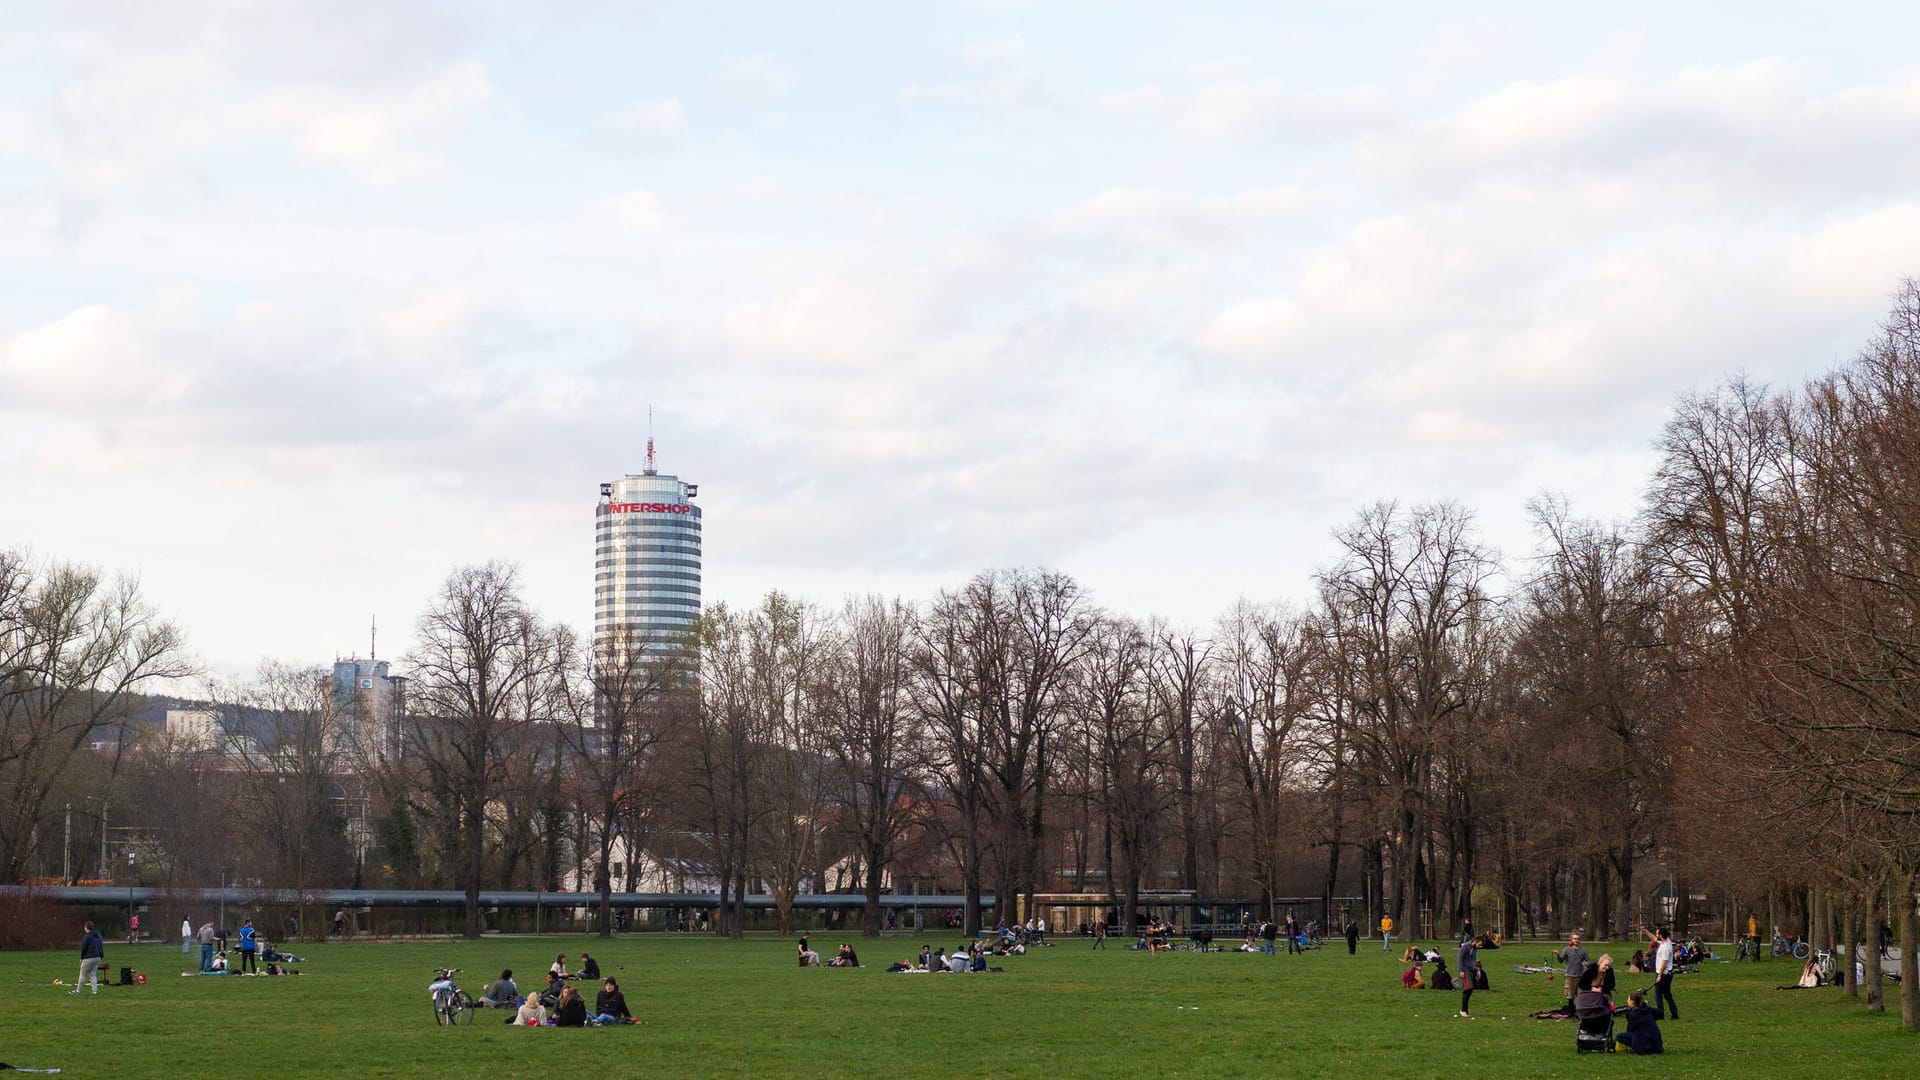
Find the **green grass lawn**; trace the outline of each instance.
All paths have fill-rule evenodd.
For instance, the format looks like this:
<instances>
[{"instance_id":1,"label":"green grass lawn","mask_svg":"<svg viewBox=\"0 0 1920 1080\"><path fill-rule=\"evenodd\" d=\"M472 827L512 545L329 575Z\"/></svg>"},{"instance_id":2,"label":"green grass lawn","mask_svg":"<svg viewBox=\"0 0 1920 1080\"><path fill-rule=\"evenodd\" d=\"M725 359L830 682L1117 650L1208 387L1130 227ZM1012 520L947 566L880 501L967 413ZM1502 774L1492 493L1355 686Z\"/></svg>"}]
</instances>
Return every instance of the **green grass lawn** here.
<instances>
[{"instance_id":1,"label":"green grass lawn","mask_svg":"<svg viewBox=\"0 0 1920 1080\"><path fill-rule=\"evenodd\" d=\"M11 998L0 1010L0 1061L61 1068L71 1077L209 1076L522 1077L734 1076L1286 1076L1451 1077L1645 1075L1700 1077L1911 1076L1920 1064L1920 1039L1899 1029L1896 986L1888 1014L1870 1017L1840 990L1774 992L1798 971L1793 962L1713 963L1675 980L1684 1020L1664 1024L1665 1058L1575 1056L1573 1025L1526 1018L1558 1000L1558 981L1513 973L1515 963L1540 960L1550 947L1522 944L1483 954L1495 989L1474 995L1474 1020L1457 1018L1458 994L1400 989L1398 964L1372 943L1350 958L1342 946L1300 956L1131 952L1116 942L1100 953L1077 940L996 962L1006 971L987 975L890 975L884 966L918 951L920 939L853 940L866 969L798 969L790 941L764 938L740 942L651 934L613 938L514 938L469 942L327 944L295 947L310 959L296 978L182 978L178 947L108 945L109 969L128 964L149 974L149 985L69 997L79 952L0 954L0 982ZM478 995L502 967L513 967L523 988L539 984L556 951L591 951L620 981L640 1025L580 1030L510 1028L484 1011L471 1028L436 1029L425 989L435 965L462 966L461 984ZM828 955L841 939L821 934L815 948ZM1651 979L1622 974L1621 993ZM923 939L950 948L956 935Z\"/></svg>"}]
</instances>

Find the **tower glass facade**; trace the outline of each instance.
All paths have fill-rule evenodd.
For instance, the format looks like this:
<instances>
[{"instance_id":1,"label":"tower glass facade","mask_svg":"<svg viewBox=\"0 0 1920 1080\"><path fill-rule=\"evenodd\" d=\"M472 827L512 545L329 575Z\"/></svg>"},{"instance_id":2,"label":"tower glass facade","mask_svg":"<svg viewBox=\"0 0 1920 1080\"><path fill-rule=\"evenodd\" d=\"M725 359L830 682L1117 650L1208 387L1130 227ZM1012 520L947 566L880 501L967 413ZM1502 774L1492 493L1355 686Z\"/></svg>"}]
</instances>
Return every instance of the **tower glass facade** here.
<instances>
[{"instance_id":1,"label":"tower glass facade","mask_svg":"<svg viewBox=\"0 0 1920 1080\"><path fill-rule=\"evenodd\" d=\"M646 472L603 484L596 512L595 646L605 650L626 634L636 634L649 650L674 649L677 636L688 629L701 608L701 510L692 503L698 488L674 476Z\"/></svg>"}]
</instances>

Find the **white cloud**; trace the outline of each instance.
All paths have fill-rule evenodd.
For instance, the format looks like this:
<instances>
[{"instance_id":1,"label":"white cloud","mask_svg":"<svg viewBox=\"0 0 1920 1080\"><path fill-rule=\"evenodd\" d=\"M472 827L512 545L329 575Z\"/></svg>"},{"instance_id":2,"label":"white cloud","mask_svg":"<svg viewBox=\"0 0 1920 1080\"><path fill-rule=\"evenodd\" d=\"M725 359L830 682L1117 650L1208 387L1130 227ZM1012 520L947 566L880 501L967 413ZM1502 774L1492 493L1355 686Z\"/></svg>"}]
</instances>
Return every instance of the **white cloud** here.
<instances>
[{"instance_id":1,"label":"white cloud","mask_svg":"<svg viewBox=\"0 0 1920 1080\"><path fill-rule=\"evenodd\" d=\"M306 160L337 168L359 182L378 187L439 180L446 172L446 164L434 149L438 143L465 125L475 108L487 100L489 89L482 65L466 60L413 85L375 94L317 86L293 86L268 91L244 110L265 127L287 132L297 152Z\"/></svg>"},{"instance_id":2,"label":"white cloud","mask_svg":"<svg viewBox=\"0 0 1920 1080\"><path fill-rule=\"evenodd\" d=\"M1118 239L1145 246L1185 245L1243 238L1270 225L1296 218L1312 209L1323 200L1296 187L1282 185L1217 196L1196 196L1161 190L1117 187L1108 189L1056 211L1046 218L1046 229L1057 236L1078 239Z\"/></svg>"},{"instance_id":3,"label":"white cloud","mask_svg":"<svg viewBox=\"0 0 1920 1080\"><path fill-rule=\"evenodd\" d=\"M1347 138L1393 119L1394 109L1390 96L1377 85L1361 84L1318 90L1299 90L1275 78L1209 81L1187 91L1171 91L1150 83L1104 97L1099 102L1109 113L1165 117L1180 133L1203 142L1226 143L1265 138Z\"/></svg>"},{"instance_id":4,"label":"white cloud","mask_svg":"<svg viewBox=\"0 0 1920 1080\"><path fill-rule=\"evenodd\" d=\"M1016 34L1005 39L981 42L966 46L962 51L963 58L977 62L1002 62L1019 56L1025 51L1025 42L1022 35Z\"/></svg>"},{"instance_id":5,"label":"white cloud","mask_svg":"<svg viewBox=\"0 0 1920 1080\"><path fill-rule=\"evenodd\" d=\"M718 75L719 83L736 92L764 96L776 96L786 93L793 85L796 75L792 67L766 54L756 54L737 58L724 65Z\"/></svg>"},{"instance_id":6,"label":"white cloud","mask_svg":"<svg viewBox=\"0 0 1920 1080\"><path fill-rule=\"evenodd\" d=\"M645 231L655 229L664 223L666 214L662 200L654 193L642 189L604 195L593 202L593 209L600 215L626 229Z\"/></svg>"},{"instance_id":7,"label":"white cloud","mask_svg":"<svg viewBox=\"0 0 1920 1080\"><path fill-rule=\"evenodd\" d=\"M605 116L602 126L607 131L623 141L639 145L648 145L665 141L681 134L686 126L685 109L680 99L676 96L655 102L639 102L623 111Z\"/></svg>"}]
</instances>

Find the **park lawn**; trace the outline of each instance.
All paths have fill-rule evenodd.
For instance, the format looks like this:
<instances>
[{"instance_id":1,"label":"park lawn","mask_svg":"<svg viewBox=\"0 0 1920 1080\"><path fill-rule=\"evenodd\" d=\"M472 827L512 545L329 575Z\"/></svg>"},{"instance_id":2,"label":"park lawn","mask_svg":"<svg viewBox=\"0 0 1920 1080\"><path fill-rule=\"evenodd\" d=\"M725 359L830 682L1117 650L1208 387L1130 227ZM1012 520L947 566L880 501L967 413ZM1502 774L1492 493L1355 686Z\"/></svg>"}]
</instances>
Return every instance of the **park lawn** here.
<instances>
[{"instance_id":1,"label":"park lawn","mask_svg":"<svg viewBox=\"0 0 1920 1080\"><path fill-rule=\"evenodd\" d=\"M1400 965L1374 943L1350 957L1341 946L1299 956L1133 952L1116 942L1096 953L1080 939L995 962L1006 971L987 975L891 975L884 965L917 953L921 941L952 948L958 936L851 940L868 966L861 970L798 969L789 940L762 937L739 942L647 933L613 938L558 937L302 945L301 977L179 977L185 959L175 946L108 946L109 969L128 964L148 974L149 984L69 997L78 953L0 953L0 982L11 998L0 1010L0 1062L64 1068L66 1077L214 1077L257 1071L274 1076L445 1077L556 1076L981 1076L1370 1077L1668 1075L1698 1077L1911 1076L1920 1065L1920 1039L1898 1028L1897 984L1889 1014L1869 1016L1839 990L1775 992L1798 971L1793 962L1715 963L1675 980L1683 1021L1665 1023L1666 1057L1574 1055L1572 1022L1534 1021L1525 1014L1557 1003L1559 980L1515 974L1513 964L1541 960L1551 947L1521 944L1483 954L1495 989L1474 995L1474 1020L1457 1019L1458 994L1400 989ZM460 966L460 984L478 996L502 967L513 967L523 990L540 984L555 952L592 952L621 985L640 1025L578 1030L512 1028L484 1010L473 1026L444 1031L433 1024L426 987L436 964ZM841 939L820 933L814 946L829 955ZM1622 973L1621 993L1652 980Z\"/></svg>"}]
</instances>

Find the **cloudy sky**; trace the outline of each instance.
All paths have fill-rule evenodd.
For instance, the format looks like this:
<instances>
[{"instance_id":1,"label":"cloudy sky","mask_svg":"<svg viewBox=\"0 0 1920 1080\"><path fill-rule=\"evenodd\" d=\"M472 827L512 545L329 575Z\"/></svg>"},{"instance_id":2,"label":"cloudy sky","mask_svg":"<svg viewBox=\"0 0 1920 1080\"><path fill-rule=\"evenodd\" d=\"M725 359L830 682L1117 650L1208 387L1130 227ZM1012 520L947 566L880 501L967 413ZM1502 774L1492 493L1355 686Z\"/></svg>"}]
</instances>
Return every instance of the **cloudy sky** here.
<instances>
[{"instance_id":1,"label":"cloudy sky","mask_svg":"<svg viewBox=\"0 0 1920 1080\"><path fill-rule=\"evenodd\" d=\"M1846 357L1868 336L1900 277L1920 273L1920 18L1909 5L1560 5L1320 5L1155 3L682 4L27 0L0 22L0 545L135 573L216 672L363 651L370 614L395 654L434 587L455 564L515 560L541 610L584 629L591 617L592 511L599 482L642 467L649 403L663 468L702 485L709 599L744 603L777 586L824 602L872 589L923 597L988 565L1054 565L1113 607L1202 626L1236 597L1302 598L1332 550L1328 532L1372 499L1455 499L1477 510L1486 538L1518 564L1532 545L1522 507L1544 490L1608 519L1633 513L1654 437L1675 395L1738 371L1788 384Z\"/></svg>"}]
</instances>

